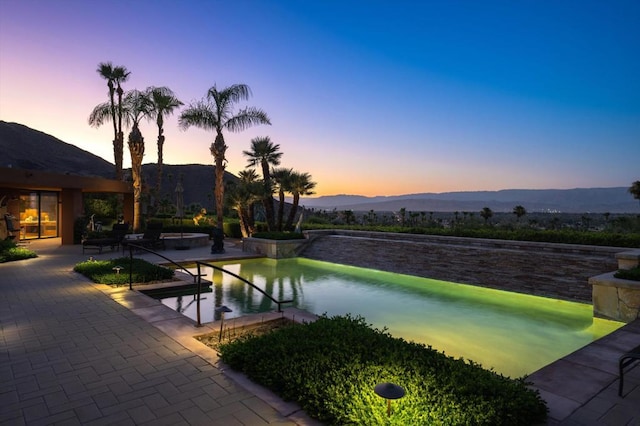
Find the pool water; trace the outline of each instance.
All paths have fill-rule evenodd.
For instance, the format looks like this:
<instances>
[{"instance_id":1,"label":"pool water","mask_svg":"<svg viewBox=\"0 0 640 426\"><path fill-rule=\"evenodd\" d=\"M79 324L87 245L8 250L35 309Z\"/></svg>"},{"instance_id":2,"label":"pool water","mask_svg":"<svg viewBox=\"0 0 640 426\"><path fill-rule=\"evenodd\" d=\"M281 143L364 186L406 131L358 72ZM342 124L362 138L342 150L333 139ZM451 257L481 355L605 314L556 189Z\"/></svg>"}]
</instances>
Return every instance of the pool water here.
<instances>
[{"instance_id":1,"label":"pool water","mask_svg":"<svg viewBox=\"0 0 640 426\"><path fill-rule=\"evenodd\" d=\"M341 315L349 313L362 316L374 327L387 329L394 336L423 343L449 355L468 359L508 376L517 377L530 373L564 356L621 327L623 323L593 318L591 305L520 294L466 285L299 258L279 260L262 258L213 263L245 278L278 300L295 299L290 305L316 314ZM225 305L232 309L224 318L228 319L252 313L273 311L277 306L259 292L232 276L206 267L207 279L213 282L211 292L202 295L201 308L202 323L220 319L214 312L215 307ZM191 318L196 319L195 295L162 298L162 303Z\"/></svg>"}]
</instances>

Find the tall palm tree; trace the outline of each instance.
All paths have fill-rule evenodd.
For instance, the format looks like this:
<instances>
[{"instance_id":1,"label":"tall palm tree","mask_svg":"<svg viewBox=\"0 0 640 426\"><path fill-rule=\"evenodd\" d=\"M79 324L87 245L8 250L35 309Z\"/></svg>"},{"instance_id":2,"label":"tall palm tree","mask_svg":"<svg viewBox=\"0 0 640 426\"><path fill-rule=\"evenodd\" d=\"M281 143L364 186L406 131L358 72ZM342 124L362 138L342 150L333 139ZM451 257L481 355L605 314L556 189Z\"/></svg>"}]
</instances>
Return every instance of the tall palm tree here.
<instances>
[{"instance_id":1,"label":"tall palm tree","mask_svg":"<svg viewBox=\"0 0 640 426\"><path fill-rule=\"evenodd\" d=\"M94 127L98 127L107 121L111 121L113 125L114 136L113 145L114 152L115 174L117 180L123 180L123 140L121 124L121 120L117 120L115 97L116 91L119 95L118 111L120 110L121 98L120 94L121 88L121 83L126 81L130 73L122 66L115 66L110 62L99 63L97 70L98 74L107 81L109 100L107 103L96 106L91 114L89 118L89 124Z\"/></svg>"},{"instance_id":2,"label":"tall palm tree","mask_svg":"<svg viewBox=\"0 0 640 426\"><path fill-rule=\"evenodd\" d=\"M186 129L191 126L201 127L206 130L212 130L216 132L215 141L210 145L210 150L215 162L215 183L214 192L217 215L217 227L222 230L223 224L224 190L224 174L226 163L225 155L227 148L224 138L223 131L238 132L246 129L255 124L271 124L267 114L262 110L252 107L246 107L234 114L234 108L237 103L250 97L250 88L243 84L236 84L218 91L215 85L209 89L205 99L190 105L180 115L179 124L182 129Z\"/></svg>"},{"instance_id":3,"label":"tall palm tree","mask_svg":"<svg viewBox=\"0 0 640 426\"><path fill-rule=\"evenodd\" d=\"M133 229L137 232L141 227L141 209L142 187L142 171L141 167L145 149L144 140L139 128L139 122L150 114L153 108L152 102L146 93L134 89L125 94L121 108L125 124L132 126L128 138L128 143L131 159L131 164L134 194L134 212Z\"/></svg>"},{"instance_id":4,"label":"tall palm tree","mask_svg":"<svg viewBox=\"0 0 640 426\"><path fill-rule=\"evenodd\" d=\"M629 194L630 192L634 198L640 201L640 180L633 182L631 186L628 190Z\"/></svg>"},{"instance_id":5,"label":"tall palm tree","mask_svg":"<svg viewBox=\"0 0 640 426\"><path fill-rule=\"evenodd\" d=\"M307 173L294 172L291 176L290 187L290 191L293 197L292 205L285 227L288 230L293 230L293 221L297 212L300 196L309 195L314 194L313 190L317 184L311 181L311 175Z\"/></svg>"},{"instance_id":6,"label":"tall palm tree","mask_svg":"<svg viewBox=\"0 0 640 426\"><path fill-rule=\"evenodd\" d=\"M290 192L291 184L291 177L293 173L293 169L287 168L278 168L271 171L271 175L276 185L278 192L278 197L279 201L276 222L276 229L281 232L283 228L285 199L285 193Z\"/></svg>"},{"instance_id":7,"label":"tall palm tree","mask_svg":"<svg viewBox=\"0 0 640 426\"><path fill-rule=\"evenodd\" d=\"M164 130L164 118L170 116L178 108L183 104L168 87L150 87L145 90L151 102L152 108L150 116L155 119L158 128L157 149L157 169L156 188L157 196L159 199L161 190L162 178L163 156L163 146L165 141Z\"/></svg>"},{"instance_id":8,"label":"tall palm tree","mask_svg":"<svg viewBox=\"0 0 640 426\"><path fill-rule=\"evenodd\" d=\"M262 199L268 228L271 231L275 229L273 194L273 186L271 180L270 167L279 165L282 154L279 150L280 146L272 142L268 136L266 137L256 137L251 140L251 151L243 151L243 154L248 157L248 163L247 167L261 167L264 186L264 195Z\"/></svg>"}]
</instances>

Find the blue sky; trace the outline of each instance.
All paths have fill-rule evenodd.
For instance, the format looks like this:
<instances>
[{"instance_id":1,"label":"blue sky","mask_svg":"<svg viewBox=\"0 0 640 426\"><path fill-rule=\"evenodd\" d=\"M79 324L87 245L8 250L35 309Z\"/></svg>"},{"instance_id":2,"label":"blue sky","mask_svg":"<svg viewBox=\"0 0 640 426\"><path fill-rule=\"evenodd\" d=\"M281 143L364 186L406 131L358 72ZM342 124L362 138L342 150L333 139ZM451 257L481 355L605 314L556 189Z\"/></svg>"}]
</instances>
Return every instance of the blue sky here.
<instances>
[{"instance_id":1,"label":"blue sky","mask_svg":"<svg viewBox=\"0 0 640 426\"><path fill-rule=\"evenodd\" d=\"M0 120L20 122L113 161L110 126L93 129L86 122L94 106L107 100L106 83L94 72L99 62L110 61L132 71L124 89L168 85L185 104L201 99L211 85L249 84L254 94L247 104L265 109L273 124L227 135L229 171L236 173L247 165L241 151L249 149L251 137L268 136L282 147L282 165L312 174L318 195L346 194L383 195L449 191L628 186L640 176L640 2L634 1L393 1L152 1L0 0ZM208 148L214 137L201 129L178 130L177 114L166 122L165 163L213 163ZM156 162L155 125L147 122L142 129L146 142L145 162Z\"/></svg>"}]
</instances>

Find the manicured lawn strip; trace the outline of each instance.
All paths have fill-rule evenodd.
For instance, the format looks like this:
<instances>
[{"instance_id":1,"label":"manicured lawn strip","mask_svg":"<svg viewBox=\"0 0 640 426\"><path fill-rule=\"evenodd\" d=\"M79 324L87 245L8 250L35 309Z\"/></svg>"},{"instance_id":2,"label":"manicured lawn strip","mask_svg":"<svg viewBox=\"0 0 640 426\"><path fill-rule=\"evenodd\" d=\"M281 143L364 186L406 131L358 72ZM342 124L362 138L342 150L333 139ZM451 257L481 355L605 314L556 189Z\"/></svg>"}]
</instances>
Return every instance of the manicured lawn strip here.
<instances>
[{"instance_id":1,"label":"manicured lawn strip","mask_svg":"<svg viewBox=\"0 0 640 426\"><path fill-rule=\"evenodd\" d=\"M121 258L106 260L90 260L79 263L75 265L74 270L84 275L97 283L113 285L128 285L131 259L126 256ZM132 269L132 282L137 283L146 283L171 279L174 275L174 271L170 269L153 264L141 259L133 258ZM122 267L119 273L113 268Z\"/></svg>"},{"instance_id":2,"label":"manicured lawn strip","mask_svg":"<svg viewBox=\"0 0 640 426\"><path fill-rule=\"evenodd\" d=\"M31 258L36 258L37 254L31 250L24 247L18 247L16 243L12 241L8 240L0 240L0 263L21 260Z\"/></svg>"},{"instance_id":3,"label":"manicured lawn strip","mask_svg":"<svg viewBox=\"0 0 640 426\"><path fill-rule=\"evenodd\" d=\"M325 316L312 323L289 326L261 336L250 336L222 345L220 351L222 360L234 369L243 372L252 380L272 390L286 400L295 401L311 416L327 424L402 424L524 425L544 423L547 411L545 404L536 391L527 388L524 379L510 379L484 369L471 362L449 357L426 346L391 337L386 331L372 328L360 317L354 318L348 315L329 318ZM374 387L381 382L391 382L404 387L406 395L392 403L393 411L391 418L387 417L385 401L373 392Z\"/></svg>"}]
</instances>

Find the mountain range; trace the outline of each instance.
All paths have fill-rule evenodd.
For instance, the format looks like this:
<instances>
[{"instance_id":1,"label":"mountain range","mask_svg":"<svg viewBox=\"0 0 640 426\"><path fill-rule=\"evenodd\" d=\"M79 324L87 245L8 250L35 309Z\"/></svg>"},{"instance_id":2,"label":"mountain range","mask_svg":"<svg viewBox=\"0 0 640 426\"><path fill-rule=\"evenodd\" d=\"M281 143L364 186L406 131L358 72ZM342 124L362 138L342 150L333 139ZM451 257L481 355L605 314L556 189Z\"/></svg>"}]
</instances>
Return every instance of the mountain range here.
<instances>
[{"instance_id":1,"label":"mountain range","mask_svg":"<svg viewBox=\"0 0 640 426\"><path fill-rule=\"evenodd\" d=\"M516 205L521 205L529 212L602 213L640 213L640 203L631 196L626 187L602 188L550 189L541 190L523 189L509 189L497 191L481 191L411 194L395 196L383 196L339 195L302 198L300 204L307 208L331 210L376 211L397 211L404 207L407 211L442 212L465 211L479 211L487 206L495 212L511 212ZM17 123L10 123L0 120L0 167L11 167L97 177L114 178L113 164L89 152L42 132ZM161 193L173 199L178 179L182 176L185 204L198 203L207 208L213 205L212 194L215 167L211 165L194 164L186 165L170 165L164 164L163 183ZM144 180L154 187L156 180L156 164L144 164L143 169ZM226 171L225 181L234 181L238 178Z\"/></svg>"}]
</instances>

